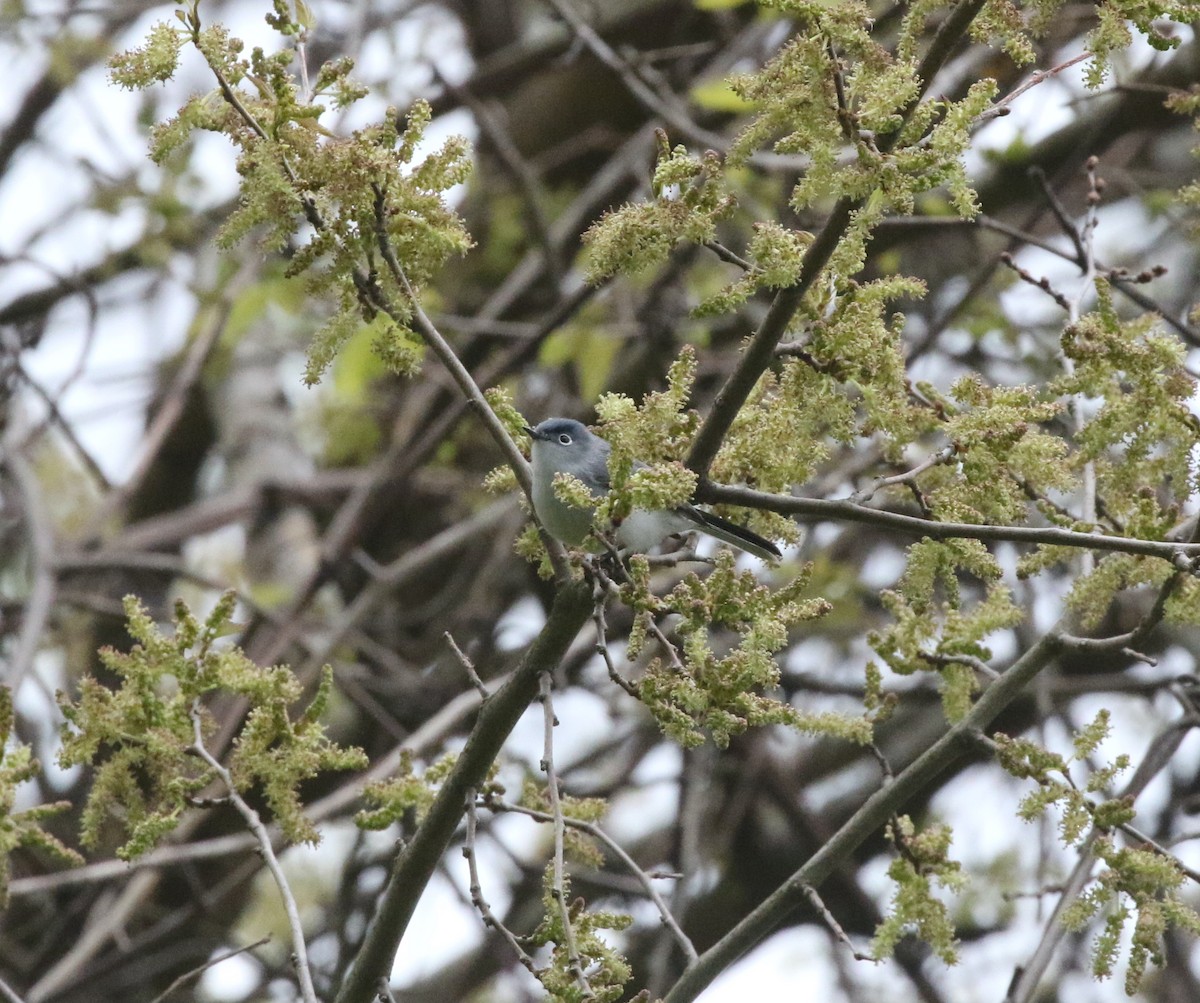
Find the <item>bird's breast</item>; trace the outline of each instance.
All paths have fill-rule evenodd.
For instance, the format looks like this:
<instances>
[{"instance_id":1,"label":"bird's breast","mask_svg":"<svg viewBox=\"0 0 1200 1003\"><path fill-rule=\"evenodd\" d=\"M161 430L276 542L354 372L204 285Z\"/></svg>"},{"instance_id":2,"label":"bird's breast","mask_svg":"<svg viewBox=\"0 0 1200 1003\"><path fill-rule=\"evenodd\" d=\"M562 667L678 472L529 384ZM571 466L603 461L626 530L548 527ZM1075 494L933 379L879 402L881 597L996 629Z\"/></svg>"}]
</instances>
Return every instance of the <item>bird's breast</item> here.
<instances>
[{"instance_id":1,"label":"bird's breast","mask_svg":"<svg viewBox=\"0 0 1200 1003\"><path fill-rule=\"evenodd\" d=\"M548 533L556 539L571 546L576 546L582 543L592 526L593 509L569 505L560 500L554 492L553 484L554 476L561 471L542 462L535 455L532 466L533 489L532 494L534 508L539 520Z\"/></svg>"}]
</instances>

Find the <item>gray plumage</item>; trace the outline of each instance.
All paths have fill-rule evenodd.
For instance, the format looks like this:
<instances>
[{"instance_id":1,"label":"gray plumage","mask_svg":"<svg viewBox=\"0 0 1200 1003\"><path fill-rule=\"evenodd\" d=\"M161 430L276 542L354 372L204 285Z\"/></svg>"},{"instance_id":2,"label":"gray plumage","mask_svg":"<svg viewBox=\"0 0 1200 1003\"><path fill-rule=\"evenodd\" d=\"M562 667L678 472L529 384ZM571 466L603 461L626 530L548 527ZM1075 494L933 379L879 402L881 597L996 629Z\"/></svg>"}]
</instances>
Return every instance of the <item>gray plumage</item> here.
<instances>
[{"instance_id":1,"label":"gray plumage","mask_svg":"<svg viewBox=\"0 0 1200 1003\"><path fill-rule=\"evenodd\" d=\"M566 473L578 479L595 495L603 495L610 489L608 459L611 448L608 442L593 434L581 422L564 418L551 418L526 431L531 437L533 504L539 520L549 534L567 545L579 546L592 528L593 509L568 505L557 498L552 487L555 473ZM773 543L745 528L691 505L684 505L672 510L649 511L636 509L617 528L615 536L621 546L635 552L645 552L668 536L694 530L702 532L764 560L778 559L782 554Z\"/></svg>"}]
</instances>

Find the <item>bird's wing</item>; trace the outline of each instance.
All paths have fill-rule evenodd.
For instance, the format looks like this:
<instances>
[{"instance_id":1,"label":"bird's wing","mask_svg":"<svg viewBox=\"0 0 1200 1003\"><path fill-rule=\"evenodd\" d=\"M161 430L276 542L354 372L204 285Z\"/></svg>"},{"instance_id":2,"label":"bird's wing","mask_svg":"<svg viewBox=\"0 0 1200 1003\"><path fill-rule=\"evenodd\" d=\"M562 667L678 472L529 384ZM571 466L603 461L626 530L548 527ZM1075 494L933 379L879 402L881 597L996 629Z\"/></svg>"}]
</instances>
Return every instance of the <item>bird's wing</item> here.
<instances>
[{"instance_id":1,"label":"bird's wing","mask_svg":"<svg viewBox=\"0 0 1200 1003\"><path fill-rule=\"evenodd\" d=\"M597 441L601 443L601 448L592 461L587 473L589 482L597 485L600 494L606 494L610 488L610 479L608 465L608 460L611 449L610 444L596 436Z\"/></svg>"}]
</instances>

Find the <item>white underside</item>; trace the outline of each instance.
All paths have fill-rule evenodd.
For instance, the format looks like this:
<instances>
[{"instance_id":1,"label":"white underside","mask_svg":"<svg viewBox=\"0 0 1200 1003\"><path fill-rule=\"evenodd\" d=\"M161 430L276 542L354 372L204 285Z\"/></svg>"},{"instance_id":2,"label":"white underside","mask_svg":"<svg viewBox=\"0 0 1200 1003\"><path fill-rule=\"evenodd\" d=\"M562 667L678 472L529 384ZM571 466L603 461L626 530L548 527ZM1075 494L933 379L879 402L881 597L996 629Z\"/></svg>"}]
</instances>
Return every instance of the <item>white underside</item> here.
<instances>
[{"instance_id":1,"label":"white underside","mask_svg":"<svg viewBox=\"0 0 1200 1003\"><path fill-rule=\"evenodd\" d=\"M533 457L533 503L543 526L554 537L570 546L578 546L583 543L592 527L592 509L566 505L554 494L552 483L557 470L550 466L543 450L535 449ZM636 509L620 525L615 534L616 541L621 548L636 552L646 552L659 544L668 536L702 528L681 513L666 510L654 512Z\"/></svg>"},{"instance_id":2,"label":"white underside","mask_svg":"<svg viewBox=\"0 0 1200 1003\"><path fill-rule=\"evenodd\" d=\"M617 542L623 547L635 552L645 552L662 542L668 536L699 528L694 522L682 514L665 510L654 512L635 509L622 523L616 533Z\"/></svg>"}]
</instances>

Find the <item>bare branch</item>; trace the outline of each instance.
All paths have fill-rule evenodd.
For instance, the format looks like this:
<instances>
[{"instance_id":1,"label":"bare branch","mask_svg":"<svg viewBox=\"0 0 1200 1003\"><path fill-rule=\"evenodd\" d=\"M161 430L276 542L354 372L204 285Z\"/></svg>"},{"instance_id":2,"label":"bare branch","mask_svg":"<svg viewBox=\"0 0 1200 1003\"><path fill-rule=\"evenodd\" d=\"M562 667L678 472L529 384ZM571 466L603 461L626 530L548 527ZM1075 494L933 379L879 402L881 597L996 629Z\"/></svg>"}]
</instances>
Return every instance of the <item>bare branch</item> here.
<instances>
[{"instance_id":1,"label":"bare branch","mask_svg":"<svg viewBox=\"0 0 1200 1003\"><path fill-rule=\"evenodd\" d=\"M33 579L16 646L8 666L7 684L15 692L32 667L54 604L57 585L53 571L55 543L53 530L37 478L26 459L18 453L8 450L3 462L9 471L21 495L22 516L28 532L33 572Z\"/></svg>"},{"instance_id":2,"label":"bare branch","mask_svg":"<svg viewBox=\"0 0 1200 1003\"><path fill-rule=\"evenodd\" d=\"M930 456L910 470L900 474L876 479L872 487L854 493L850 499L853 503L862 505L870 501L881 488L901 484L911 484L921 474L934 467L950 462L957 455L957 447L953 443Z\"/></svg>"},{"instance_id":3,"label":"bare branch","mask_svg":"<svg viewBox=\"0 0 1200 1003\"><path fill-rule=\"evenodd\" d=\"M604 844L634 876L658 910L663 923L669 930L690 964L698 958L694 945L682 930L667 904L652 883L655 878L679 879L683 875L673 874L649 873L643 870L610 834L596 823L566 816L562 818L565 825L591 836ZM556 823L555 815L488 796L480 803L493 811L522 814L542 822Z\"/></svg>"},{"instance_id":4,"label":"bare branch","mask_svg":"<svg viewBox=\"0 0 1200 1003\"><path fill-rule=\"evenodd\" d=\"M470 885L469 890L471 901L482 917L485 927L496 930L510 946L522 966L536 978L538 974L538 968L532 957L525 951L517 937L495 916L483 895L479 874L475 849L476 843L477 821L476 791L471 788L466 801L466 834L462 852L468 863Z\"/></svg>"},{"instance_id":5,"label":"bare branch","mask_svg":"<svg viewBox=\"0 0 1200 1003\"><path fill-rule=\"evenodd\" d=\"M0 977L0 993L8 1003L25 1003L25 1001Z\"/></svg>"},{"instance_id":6,"label":"bare branch","mask_svg":"<svg viewBox=\"0 0 1200 1003\"><path fill-rule=\"evenodd\" d=\"M558 723L553 710L551 673L544 671L539 677L539 695L543 708L543 748L541 767L547 778L547 794L553 820L554 842L551 894L557 905L569 964L585 1000L594 998L594 993L582 966L566 894L566 881L564 861L564 838L565 824L553 754L553 729Z\"/></svg>"},{"instance_id":7,"label":"bare branch","mask_svg":"<svg viewBox=\"0 0 1200 1003\"><path fill-rule=\"evenodd\" d=\"M553 670L592 611L591 590L583 582L572 582L561 587L542 631L508 681L482 706L475 728L419 828L402 851L379 903L353 968L342 985L336 1003L352 1003L370 994L378 978L392 967L398 945L415 907L452 837L464 812L467 791L477 786L491 766L502 745L537 692L540 673Z\"/></svg>"},{"instance_id":8,"label":"bare branch","mask_svg":"<svg viewBox=\"0 0 1200 1003\"><path fill-rule=\"evenodd\" d=\"M385 193L376 185L376 237L379 249L394 279L403 290L411 308L417 331L449 372L462 394L470 403L493 438L500 447L526 495L532 497L529 465L504 426L496 416L472 376L425 312L395 254L386 228ZM378 305L397 320L396 312L381 301Z\"/></svg>"},{"instance_id":9,"label":"bare branch","mask_svg":"<svg viewBox=\"0 0 1200 1003\"><path fill-rule=\"evenodd\" d=\"M804 898L804 887L818 887L861 844L888 821L894 813L967 751L973 743L973 735L992 721L1056 655L1060 644L1053 631L1036 642L997 680L985 690L965 717L945 732L929 749L895 777L894 781L876 792L817 852L688 969L664 997L664 1003L691 1003L722 970L760 941Z\"/></svg>"},{"instance_id":10,"label":"bare branch","mask_svg":"<svg viewBox=\"0 0 1200 1003\"><path fill-rule=\"evenodd\" d=\"M849 936L829 910L815 888L809 885L803 885L802 890L803 894L836 938L849 949L854 959L861 961L877 961L872 955L858 951L855 947Z\"/></svg>"},{"instance_id":11,"label":"bare branch","mask_svg":"<svg viewBox=\"0 0 1200 1003\"><path fill-rule=\"evenodd\" d=\"M443 636L466 673L470 681L482 698L486 699L489 694L473 663L460 648L449 631L444 631Z\"/></svg>"},{"instance_id":12,"label":"bare branch","mask_svg":"<svg viewBox=\"0 0 1200 1003\"><path fill-rule=\"evenodd\" d=\"M251 951L270 942L269 934L250 944L226 952L179 976L160 994L153 999L150 1003L162 1003L174 992L212 967L238 955Z\"/></svg>"},{"instance_id":13,"label":"bare branch","mask_svg":"<svg viewBox=\"0 0 1200 1003\"><path fill-rule=\"evenodd\" d=\"M258 814L241 796L235 786L230 772L209 752L204 743L199 702L195 702L191 710L194 740L191 750L207 764L226 787L228 798L245 822L257 841L261 855L280 892L291 932L294 967L298 978L302 997L305 1003L318 1003L308 959L304 931L298 908L289 883L275 854L270 834Z\"/></svg>"},{"instance_id":14,"label":"bare branch","mask_svg":"<svg viewBox=\"0 0 1200 1003\"><path fill-rule=\"evenodd\" d=\"M596 650L604 662L610 679L631 696L638 700L640 694L637 685L624 677L616 669L607 643L606 606L608 599L616 590L616 586L605 574L598 561L591 565L590 570L595 579L593 591L593 618L597 635Z\"/></svg>"},{"instance_id":15,"label":"bare branch","mask_svg":"<svg viewBox=\"0 0 1200 1003\"><path fill-rule=\"evenodd\" d=\"M1162 558L1173 563L1180 560L1190 570L1192 560L1200 556L1200 544L1171 542L1073 531L1054 527L1031 527L943 522L861 506L850 500L831 500L771 494L747 488L709 483L698 488L696 499L702 502L725 503L777 512L811 521L840 521L868 524L934 539L971 538L986 542L1000 541L1073 547L1098 551L1128 553Z\"/></svg>"},{"instance_id":16,"label":"bare branch","mask_svg":"<svg viewBox=\"0 0 1200 1003\"><path fill-rule=\"evenodd\" d=\"M1065 61L1052 67L1032 73L1029 78L1010 91L977 118L972 126L976 128L995 118L1010 114L1010 105L1019 97L1029 90L1060 74L1067 69L1083 61L1092 58L1093 54L1089 51L1084 51Z\"/></svg>"}]
</instances>

